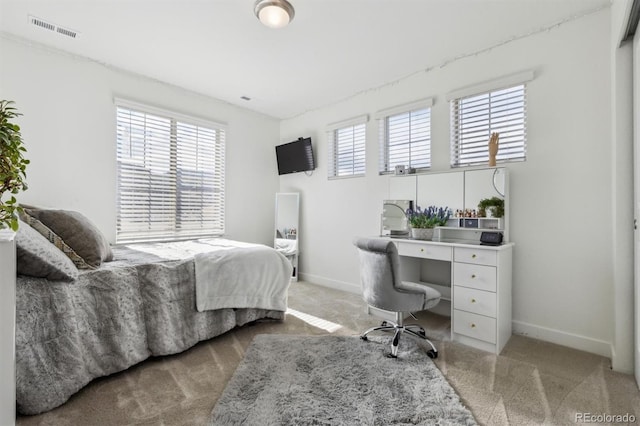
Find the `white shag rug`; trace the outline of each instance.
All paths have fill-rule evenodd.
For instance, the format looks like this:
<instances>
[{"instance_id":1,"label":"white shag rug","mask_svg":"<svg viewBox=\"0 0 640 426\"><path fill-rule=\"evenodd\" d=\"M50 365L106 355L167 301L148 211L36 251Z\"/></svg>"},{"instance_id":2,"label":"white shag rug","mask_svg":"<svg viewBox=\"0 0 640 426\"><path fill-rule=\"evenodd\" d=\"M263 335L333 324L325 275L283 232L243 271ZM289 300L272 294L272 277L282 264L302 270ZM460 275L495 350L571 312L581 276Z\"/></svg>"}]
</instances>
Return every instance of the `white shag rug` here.
<instances>
[{"instance_id":1,"label":"white shag rug","mask_svg":"<svg viewBox=\"0 0 640 426\"><path fill-rule=\"evenodd\" d=\"M368 342L354 336L301 336L264 334L256 336L213 410L210 425L427 425L476 425L473 415L462 404L459 397L426 353L427 349L408 336L401 340L397 359L386 357L390 335L381 338L371 337Z\"/></svg>"}]
</instances>

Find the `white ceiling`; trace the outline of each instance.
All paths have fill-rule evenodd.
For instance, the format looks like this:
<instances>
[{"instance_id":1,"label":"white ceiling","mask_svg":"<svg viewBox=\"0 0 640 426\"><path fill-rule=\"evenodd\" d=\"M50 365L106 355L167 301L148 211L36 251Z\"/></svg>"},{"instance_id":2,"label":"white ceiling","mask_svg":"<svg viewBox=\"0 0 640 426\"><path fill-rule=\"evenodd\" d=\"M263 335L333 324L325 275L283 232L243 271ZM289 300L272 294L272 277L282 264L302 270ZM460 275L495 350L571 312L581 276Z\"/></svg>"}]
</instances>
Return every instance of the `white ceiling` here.
<instances>
[{"instance_id":1,"label":"white ceiling","mask_svg":"<svg viewBox=\"0 0 640 426\"><path fill-rule=\"evenodd\" d=\"M610 5L610 0L290 0L297 12L289 27L277 30L264 27L253 14L254 0L0 0L0 31L51 46L135 73L141 74L278 118L289 118L310 110L331 104L360 92L381 86L463 55L476 52ZM80 32L79 38L72 39L30 24L28 15ZM249 96L251 101L242 100L241 96Z\"/></svg>"}]
</instances>

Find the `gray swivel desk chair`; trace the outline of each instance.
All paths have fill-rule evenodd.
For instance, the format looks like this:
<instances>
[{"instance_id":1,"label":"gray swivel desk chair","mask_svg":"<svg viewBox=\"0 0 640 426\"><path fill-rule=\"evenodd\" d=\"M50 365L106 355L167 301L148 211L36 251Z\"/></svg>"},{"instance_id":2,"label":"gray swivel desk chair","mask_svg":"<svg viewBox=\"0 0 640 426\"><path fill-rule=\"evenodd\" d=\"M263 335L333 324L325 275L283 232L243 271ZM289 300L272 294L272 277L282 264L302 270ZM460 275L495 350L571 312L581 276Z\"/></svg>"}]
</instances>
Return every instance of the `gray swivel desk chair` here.
<instances>
[{"instance_id":1,"label":"gray swivel desk chair","mask_svg":"<svg viewBox=\"0 0 640 426\"><path fill-rule=\"evenodd\" d=\"M427 341L432 348L427 353L430 358L437 358L437 350L433 344L426 336L424 328L419 325L404 325L404 314L432 308L439 303L441 295L436 289L420 284L401 281L399 272L399 257L395 244L387 240L371 238L357 238L354 242L359 252L361 282L364 300L370 305L376 308L396 313L396 322L384 320L380 326L371 328L361 335L362 340L367 340L368 333L379 330L395 332L391 346L391 353L387 356L396 358L400 336L405 333Z\"/></svg>"}]
</instances>

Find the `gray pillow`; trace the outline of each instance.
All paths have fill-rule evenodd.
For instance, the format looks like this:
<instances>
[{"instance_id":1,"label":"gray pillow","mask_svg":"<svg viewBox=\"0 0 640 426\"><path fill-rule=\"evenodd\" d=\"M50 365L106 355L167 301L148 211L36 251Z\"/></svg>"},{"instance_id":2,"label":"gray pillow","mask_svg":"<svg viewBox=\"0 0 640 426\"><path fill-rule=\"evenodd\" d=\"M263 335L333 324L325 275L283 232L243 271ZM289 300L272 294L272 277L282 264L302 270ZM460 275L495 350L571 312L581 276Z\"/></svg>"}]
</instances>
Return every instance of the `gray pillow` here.
<instances>
[{"instance_id":1,"label":"gray pillow","mask_svg":"<svg viewBox=\"0 0 640 426\"><path fill-rule=\"evenodd\" d=\"M23 275L45 278L52 280L75 280L78 275L78 270L71 260L61 250L56 247L43 236L27 224L20 221L18 231L15 236L17 260L17 273Z\"/></svg>"},{"instance_id":2,"label":"gray pillow","mask_svg":"<svg viewBox=\"0 0 640 426\"><path fill-rule=\"evenodd\" d=\"M97 227L86 217L79 212L62 210L32 209L25 209L25 212L31 216L36 218L56 234L88 264L94 267L100 266L103 261L109 261L113 259L113 255L109 243Z\"/></svg>"},{"instance_id":3,"label":"gray pillow","mask_svg":"<svg viewBox=\"0 0 640 426\"><path fill-rule=\"evenodd\" d=\"M78 255L75 251L64 242L61 237L56 234L37 219L25 213L19 214L21 220L25 222L44 237L56 247L62 251L65 255L71 259L75 266L79 269L94 269L94 267L86 263L82 257Z\"/></svg>"}]
</instances>

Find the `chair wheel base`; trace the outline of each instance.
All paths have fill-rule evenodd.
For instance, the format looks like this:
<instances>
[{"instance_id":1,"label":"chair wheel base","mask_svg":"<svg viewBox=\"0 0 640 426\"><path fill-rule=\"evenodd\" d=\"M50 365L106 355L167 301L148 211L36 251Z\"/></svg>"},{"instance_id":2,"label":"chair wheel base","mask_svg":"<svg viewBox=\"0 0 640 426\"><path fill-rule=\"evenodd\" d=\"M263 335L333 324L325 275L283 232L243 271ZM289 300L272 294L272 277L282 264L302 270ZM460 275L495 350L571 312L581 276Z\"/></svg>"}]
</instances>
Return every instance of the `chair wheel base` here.
<instances>
[{"instance_id":1,"label":"chair wheel base","mask_svg":"<svg viewBox=\"0 0 640 426\"><path fill-rule=\"evenodd\" d=\"M365 341L369 340L367 335L371 332L376 331L382 331L387 332L394 331L394 334L391 345L391 352L384 355L389 358L397 358L398 347L401 335L406 333L423 341L425 341L432 347L427 352L427 354L430 359L434 359L438 357L438 353L436 348L430 340L426 336L425 330L421 326L414 324L406 326L400 324L396 324L389 321L383 321L381 326L370 328L359 336L361 340Z\"/></svg>"}]
</instances>

